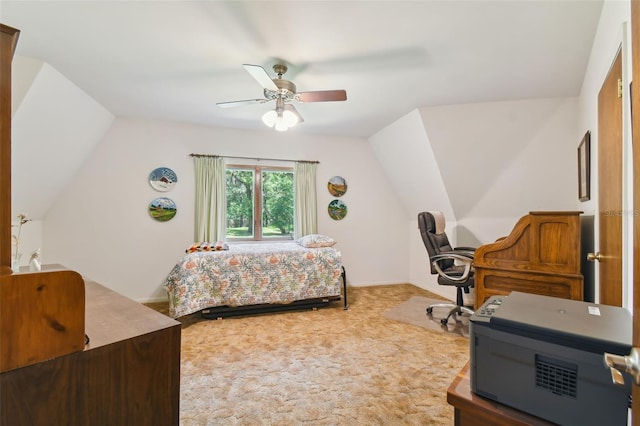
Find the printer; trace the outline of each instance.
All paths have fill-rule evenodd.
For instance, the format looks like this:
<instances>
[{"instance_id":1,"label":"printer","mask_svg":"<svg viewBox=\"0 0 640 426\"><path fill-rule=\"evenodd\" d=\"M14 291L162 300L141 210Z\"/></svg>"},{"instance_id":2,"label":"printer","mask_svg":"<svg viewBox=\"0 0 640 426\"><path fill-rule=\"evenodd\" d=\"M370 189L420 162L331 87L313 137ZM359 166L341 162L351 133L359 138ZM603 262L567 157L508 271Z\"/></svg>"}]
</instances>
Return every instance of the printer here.
<instances>
[{"instance_id":1,"label":"printer","mask_svg":"<svg viewBox=\"0 0 640 426\"><path fill-rule=\"evenodd\" d=\"M625 356L629 354L632 346L632 316L626 309L617 307L512 291L508 296L491 296L470 318L470 376L471 390L478 395L561 425L627 425L632 378L624 372L624 385L613 384L611 370L604 364L604 352Z\"/></svg>"}]
</instances>

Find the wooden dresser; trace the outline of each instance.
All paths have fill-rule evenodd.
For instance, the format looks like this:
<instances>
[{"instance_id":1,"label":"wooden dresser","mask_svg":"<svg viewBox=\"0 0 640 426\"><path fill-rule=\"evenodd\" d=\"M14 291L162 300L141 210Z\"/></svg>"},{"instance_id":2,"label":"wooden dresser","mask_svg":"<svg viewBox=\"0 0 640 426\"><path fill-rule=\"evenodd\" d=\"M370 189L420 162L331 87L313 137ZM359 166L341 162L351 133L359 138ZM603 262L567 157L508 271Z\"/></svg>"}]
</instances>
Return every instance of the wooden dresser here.
<instances>
[{"instance_id":1,"label":"wooden dresser","mask_svg":"<svg viewBox=\"0 0 640 426\"><path fill-rule=\"evenodd\" d=\"M552 424L542 419L535 417L523 412L477 395L471 391L469 369L469 363L467 363L459 373L449 387L447 393L447 402L454 407L454 426L551 426Z\"/></svg>"},{"instance_id":2,"label":"wooden dresser","mask_svg":"<svg viewBox=\"0 0 640 426\"><path fill-rule=\"evenodd\" d=\"M129 299L95 282L85 281L85 332L90 340L84 349L0 373L0 425L6 425L178 425L179 418L181 326L179 322Z\"/></svg>"},{"instance_id":3,"label":"wooden dresser","mask_svg":"<svg viewBox=\"0 0 640 426\"><path fill-rule=\"evenodd\" d=\"M53 264L41 272L13 274L11 267L11 65L20 31L0 23L0 316L0 425L14 426L25 425L177 425L179 421L181 324L176 321L114 292L94 282L86 281L78 273ZM85 345L85 334L90 338L89 344Z\"/></svg>"},{"instance_id":4,"label":"wooden dresser","mask_svg":"<svg viewBox=\"0 0 640 426\"><path fill-rule=\"evenodd\" d=\"M578 300L584 300L583 277L580 271L580 255L581 251L580 234L580 212L542 212L529 212L518 221L509 235L493 243L478 247L474 256L475 280L475 309L479 308L485 300L494 295L506 295L513 291L517 291Z\"/></svg>"}]
</instances>

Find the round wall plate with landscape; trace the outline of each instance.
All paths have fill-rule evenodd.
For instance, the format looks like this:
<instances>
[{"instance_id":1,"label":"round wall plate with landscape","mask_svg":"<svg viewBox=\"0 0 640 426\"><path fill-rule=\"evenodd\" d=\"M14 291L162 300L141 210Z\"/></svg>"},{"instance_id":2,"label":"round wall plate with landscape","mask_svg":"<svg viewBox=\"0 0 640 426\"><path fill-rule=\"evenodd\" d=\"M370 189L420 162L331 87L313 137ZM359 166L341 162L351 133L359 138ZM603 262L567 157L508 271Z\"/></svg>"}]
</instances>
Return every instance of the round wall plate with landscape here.
<instances>
[{"instance_id":1,"label":"round wall plate with landscape","mask_svg":"<svg viewBox=\"0 0 640 426\"><path fill-rule=\"evenodd\" d=\"M176 205L174 201L168 198L164 197L160 197L153 200L149 205L148 210L151 217L158 221L163 222L171 220L177 213L177 209Z\"/></svg>"},{"instance_id":2,"label":"round wall plate with landscape","mask_svg":"<svg viewBox=\"0 0 640 426\"><path fill-rule=\"evenodd\" d=\"M339 176L334 176L329 179L327 186L329 191L332 195L336 197L340 197L346 193L347 189L347 185L346 181L343 177Z\"/></svg>"},{"instance_id":3,"label":"round wall plate with landscape","mask_svg":"<svg viewBox=\"0 0 640 426\"><path fill-rule=\"evenodd\" d=\"M155 169L150 173L149 178L149 182L152 187L156 190L161 192L165 192L171 190L177 182L177 176L175 172L171 169L166 167L160 167Z\"/></svg>"},{"instance_id":4,"label":"round wall plate with landscape","mask_svg":"<svg viewBox=\"0 0 640 426\"><path fill-rule=\"evenodd\" d=\"M347 206L343 201L339 200L334 200L329 203L328 208L328 212L330 217L335 220L342 220L347 214Z\"/></svg>"}]
</instances>

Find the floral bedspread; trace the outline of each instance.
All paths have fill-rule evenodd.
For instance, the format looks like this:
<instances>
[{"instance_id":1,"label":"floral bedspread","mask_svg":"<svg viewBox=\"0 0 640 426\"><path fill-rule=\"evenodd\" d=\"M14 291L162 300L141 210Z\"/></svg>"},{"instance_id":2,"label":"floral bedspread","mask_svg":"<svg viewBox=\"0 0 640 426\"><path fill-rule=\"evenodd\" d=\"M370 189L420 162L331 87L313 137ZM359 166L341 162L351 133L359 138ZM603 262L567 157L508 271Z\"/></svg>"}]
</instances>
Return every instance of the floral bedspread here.
<instances>
[{"instance_id":1,"label":"floral bedspread","mask_svg":"<svg viewBox=\"0 0 640 426\"><path fill-rule=\"evenodd\" d=\"M198 252L187 254L170 272L164 285L169 297L170 316L175 318L216 306L236 306L275 303L288 303L299 300L336 296L340 296L341 253L333 247L313 248L305 248L294 242L279 243L245 244L231 245L228 251Z\"/></svg>"}]
</instances>

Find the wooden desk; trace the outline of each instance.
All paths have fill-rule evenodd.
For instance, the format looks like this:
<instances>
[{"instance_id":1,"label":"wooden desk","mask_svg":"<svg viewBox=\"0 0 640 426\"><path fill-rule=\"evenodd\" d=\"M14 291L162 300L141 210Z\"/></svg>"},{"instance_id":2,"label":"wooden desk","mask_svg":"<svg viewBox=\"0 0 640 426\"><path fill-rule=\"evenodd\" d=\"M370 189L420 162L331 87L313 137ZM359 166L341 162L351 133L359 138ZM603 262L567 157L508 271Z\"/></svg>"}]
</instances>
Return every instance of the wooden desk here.
<instances>
[{"instance_id":1,"label":"wooden desk","mask_svg":"<svg viewBox=\"0 0 640 426\"><path fill-rule=\"evenodd\" d=\"M73 425L177 425L179 421L180 348L181 330L180 323L94 282L87 281L85 290L86 304L85 332L91 340L84 350L0 374L0 425L36 425L40 424Z\"/></svg>"},{"instance_id":2,"label":"wooden desk","mask_svg":"<svg viewBox=\"0 0 640 426\"><path fill-rule=\"evenodd\" d=\"M467 363L459 373L449 387L447 393L447 402L454 406L455 426L524 426L528 425L537 426L547 426L553 424L546 421L490 400L479 396L471 392L470 388L469 363Z\"/></svg>"},{"instance_id":3,"label":"wooden desk","mask_svg":"<svg viewBox=\"0 0 640 426\"><path fill-rule=\"evenodd\" d=\"M529 212L518 221L509 235L495 242L478 247L474 254L475 286L475 309L479 308L492 295L507 295L512 291L516 291L579 300L584 298L583 277L580 272L581 260L580 243L581 239L580 216L581 212L573 211L551 212Z\"/></svg>"}]
</instances>

